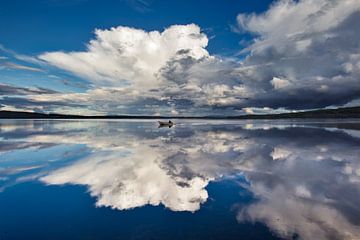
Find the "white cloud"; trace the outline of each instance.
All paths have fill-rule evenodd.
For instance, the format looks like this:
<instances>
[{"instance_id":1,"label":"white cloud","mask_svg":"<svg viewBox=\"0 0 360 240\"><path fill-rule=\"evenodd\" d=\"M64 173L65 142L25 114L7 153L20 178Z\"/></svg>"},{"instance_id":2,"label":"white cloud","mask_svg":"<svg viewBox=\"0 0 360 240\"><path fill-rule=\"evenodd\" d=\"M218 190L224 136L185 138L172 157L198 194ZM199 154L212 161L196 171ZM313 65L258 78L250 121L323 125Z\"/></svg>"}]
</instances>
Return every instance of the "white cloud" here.
<instances>
[{"instance_id":1,"label":"white cloud","mask_svg":"<svg viewBox=\"0 0 360 240\"><path fill-rule=\"evenodd\" d=\"M273 77L273 80L272 78L271 83L276 90L280 90L285 88L289 86L290 84L290 82L288 80L275 77Z\"/></svg>"},{"instance_id":2,"label":"white cloud","mask_svg":"<svg viewBox=\"0 0 360 240\"><path fill-rule=\"evenodd\" d=\"M303 0L299 1L287 0L279 0L270 6L269 10L262 14L256 15L239 14L237 18L239 25L246 30L260 35L262 39L249 48L260 51L270 46L276 46L280 51L282 46L284 50L288 50L287 44L289 40L298 40L292 43L296 45L301 45L301 50L311 43L311 39L317 33L325 33L330 30L339 25L348 17L355 12L360 10L360 2L356 0ZM331 37L330 32L324 37ZM299 36L305 37L299 41Z\"/></svg>"},{"instance_id":3,"label":"white cloud","mask_svg":"<svg viewBox=\"0 0 360 240\"><path fill-rule=\"evenodd\" d=\"M307 198L311 198L311 194L309 190L304 186L300 185L302 186L297 186L295 189L295 194L299 197Z\"/></svg>"},{"instance_id":4,"label":"white cloud","mask_svg":"<svg viewBox=\"0 0 360 240\"><path fill-rule=\"evenodd\" d=\"M96 38L87 45L86 51L82 52L50 52L40 55L39 58L53 65L71 72L92 81L98 85L124 86L126 82L139 88L154 88L158 87L160 83L157 77L158 72L170 59L174 57L180 52L186 52L186 55L198 59L209 56L205 48L208 44L208 40L206 36L200 32L200 28L194 24L188 25L174 25L161 32L156 31L146 32L142 30L133 28L120 26L109 30L95 30Z\"/></svg>"},{"instance_id":5,"label":"white cloud","mask_svg":"<svg viewBox=\"0 0 360 240\"><path fill-rule=\"evenodd\" d=\"M246 114L254 114L254 112L252 108L246 108L242 109L244 110Z\"/></svg>"}]
</instances>

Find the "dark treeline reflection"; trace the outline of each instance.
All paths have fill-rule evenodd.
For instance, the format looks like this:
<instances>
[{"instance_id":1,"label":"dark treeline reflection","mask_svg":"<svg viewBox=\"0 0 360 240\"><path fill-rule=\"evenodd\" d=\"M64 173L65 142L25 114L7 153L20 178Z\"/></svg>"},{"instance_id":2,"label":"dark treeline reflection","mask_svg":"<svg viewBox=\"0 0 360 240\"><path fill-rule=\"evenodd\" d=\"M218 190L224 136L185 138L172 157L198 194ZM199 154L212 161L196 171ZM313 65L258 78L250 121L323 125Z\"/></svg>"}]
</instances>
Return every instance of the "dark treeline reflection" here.
<instances>
[{"instance_id":1,"label":"dark treeline reflection","mask_svg":"<svg viewBox=\"0 0 360 240\"><path fill-rule=\"evenodd\" d=\"M239 189L244 189L251 193L252 199L249 203L234 203L230 212L240 225L246 223L263 223L278 237L287 239L297 237L301 239L360 239L360 135L355 124L344 124L345 128L341 129L335 128L331 125L282 123L274 124L262 121L239 123L200 123L193 121L179 123L173 128L158 129L153 122L89 121L2 121L0 127L0 150L1 158L0 167L1 191L22 182L39 181L47 185L61 185L65 184L86 186L90 195L94 197L97 207L111 207L114 211L131 209L148 205L162 205L173 211L187 211L196 214L210 198L207 188L210 183L233 179L244 179L237 182Z\"/></svg>"}]
</instances>

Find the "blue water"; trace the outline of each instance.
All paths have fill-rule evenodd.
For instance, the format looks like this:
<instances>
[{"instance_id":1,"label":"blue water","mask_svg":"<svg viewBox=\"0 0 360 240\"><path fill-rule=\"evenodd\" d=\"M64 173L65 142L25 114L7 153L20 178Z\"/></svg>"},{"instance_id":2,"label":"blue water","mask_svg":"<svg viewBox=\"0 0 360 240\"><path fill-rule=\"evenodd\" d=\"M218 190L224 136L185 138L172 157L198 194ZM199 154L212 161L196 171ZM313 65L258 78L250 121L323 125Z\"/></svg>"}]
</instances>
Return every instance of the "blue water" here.
<instances>
[{"instance_id":1,"label":"blue water","mask_svg":"<svg viewBox=\"0 0 360 240\"><path fill-rule=\"evenodd\" d=\"M179 120L173 128L158 128L154 121L130 121L0 120L0 239L360 239L360 124L357 120L327 121L195 121Z\"/></svg>"}]
</instances>

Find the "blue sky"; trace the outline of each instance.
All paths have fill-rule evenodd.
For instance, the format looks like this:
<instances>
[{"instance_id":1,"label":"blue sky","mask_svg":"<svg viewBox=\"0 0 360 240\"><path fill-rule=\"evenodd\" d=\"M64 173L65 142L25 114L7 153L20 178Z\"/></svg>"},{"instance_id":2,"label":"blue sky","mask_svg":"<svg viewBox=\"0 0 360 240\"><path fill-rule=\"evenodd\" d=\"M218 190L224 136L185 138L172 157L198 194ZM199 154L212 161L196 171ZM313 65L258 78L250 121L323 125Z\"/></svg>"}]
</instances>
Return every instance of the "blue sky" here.
<instances>
[{"instance_id":1,"label":"blue sky","mask_svg":"<svg viewBox=\"0 0 360 240\"><path fill-rule=\"evenodd\" d=\"M35 1L17 0L4 0L1 5L0 16L0 31L2 44L11 49L24 54L37 54L47 51L54 51L58 50L73 51L84 49L84 45L93 37L94 28L105 29L120 25L143 29L147 31L157 30L161 31L171 25L176 24L183 24L196 23L210 36L217 36L209 43L208 50L212 53L223 54L225 50L229 55L239 50L239 42L243 37L231 31L231 26L236 24L236 16L243 12L261 12L266 10L272 0L255 0L251 1L243 0L209 1L201 0L195 1L133 0L106 0L102 1L90 0L39 0Z\"/></svg>"},{"instance_id":2,"label":"blue sky","mask_svg":"<svg viewBox=\"0 0 360 240\"><path fill-rule=\"evenodd\" d=\"M355 0L336 1L324 0L279 1L261 0L247 1L243 0L211 1L110 0L99 1L91 0L44 0L32 1L4 0L0 7L0 109L13 110L83 114L207 115L279 112L317 108L358 105L360 97L359 30L355 23L360 19L360 3Z\"/></svg>"}]
</instances>

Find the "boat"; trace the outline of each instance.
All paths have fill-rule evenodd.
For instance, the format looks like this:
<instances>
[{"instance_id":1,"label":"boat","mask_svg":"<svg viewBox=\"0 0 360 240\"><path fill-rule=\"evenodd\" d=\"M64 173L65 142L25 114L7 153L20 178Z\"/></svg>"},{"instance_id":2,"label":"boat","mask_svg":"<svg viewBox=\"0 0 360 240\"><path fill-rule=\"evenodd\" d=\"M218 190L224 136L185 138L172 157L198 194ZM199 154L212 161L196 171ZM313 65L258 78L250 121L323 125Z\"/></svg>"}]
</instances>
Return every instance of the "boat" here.
<instances>
[{"instance_id":1,"label":"boat","mask_svg":"<svg viewBox=\"0 0 360 240\"><path fill-rule=\"evenodd\" d=\"M162 121L158 121L159 125L159 127L167 127L171 128L175 123L169 120L168 122Z\"/></svg>"}]
</instances>

